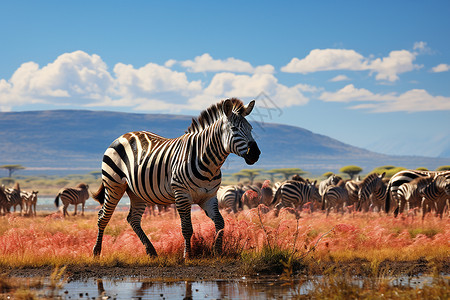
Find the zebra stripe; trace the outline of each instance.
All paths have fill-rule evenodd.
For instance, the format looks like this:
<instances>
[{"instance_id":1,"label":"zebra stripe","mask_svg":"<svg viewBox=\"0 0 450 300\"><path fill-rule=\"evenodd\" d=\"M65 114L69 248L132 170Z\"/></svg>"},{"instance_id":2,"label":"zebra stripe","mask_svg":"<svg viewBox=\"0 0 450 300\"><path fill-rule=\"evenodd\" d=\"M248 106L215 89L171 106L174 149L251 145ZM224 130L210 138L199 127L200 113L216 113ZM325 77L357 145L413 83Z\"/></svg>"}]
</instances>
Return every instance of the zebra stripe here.
<instances>
[{"instance_id":1,"label":"zebra stripe","mask_svg":"<svg viewBox=\"0 0 450 300\"><path fill-rule=\"evenodd\" d=\"M9 213L10 209L10 203L8 199L5 190L5 188L2 184L0 187L0 215L5 215L3 214Z\"/></svg>"},{"instance_id":2,"label":"zebra stripe","mask_svg":"<svg viewBox=\"0 0 450 300\"><path fill-rule=\"evenodd\" d=\"M445 206L450 194L450 178L448 178L444 175L436 175L430 182L419 187L419 193L422 198L422 206L423 214L422 218L423 220L427 211L427 206L435 208L436 215L439 215L441 219L443 216Z\"/></svg>"},{"instance_id":3,"label":"zebra stripe","mask_svg":"<svg viewBox=\"0 0 450 300\"><path fill-rule=\"evenodd\" d=\"M25 214L31 216L36 216L36 215L37 195L38 191L26 192L28 191L21 191L21 194L22 202L25 206Z\"/></svg>"},{"instance_id":4,"label":"zebra stripe","mask_svg":"<svg viewBox=\"0 0 450 300\"><path fill-rule=\"evenodd\" d=\"M251 134L252 127L245 118L253 109L255 102L251 101L246 107L240 100L232 98L222 101L201 112L200 116L194 119L185 134L175 139L168 139L146 131L133 132L127 133L115 140L105 152L102 165L102 183L94 198L104 205L99 212L97 241L94 247L94 256L100 256L103 233L117 204L125 192L129 195L131 206L127 220L140 239L149 255L157 255L156 251L141 227L141 219L147 203L151 203L168 205L174 203L180 216L183 236L185 240L184 257L192 256L190 243L193 232L191 220L191 204L198 204L215 223L216 231L215 252L221 252L224 221L219 211L216 194L221 182L221 167L230 153L243 157L247 164L253 164L259 159L260 151Z\"/></svg>"},{"instance_id":5,"label":"zebra stripe","mask_svg":"<svg viewBox=\"0 0 450 300\"><path fill-rule=\"evenodd\" d=\"M357 210L361 210L364 206L366 211L370 208L371 204L375 202L379 202L384 203L386 200L386 187L382 180L385 176L385 172L380 175L373 173L369 175L361 182L359 191L358 192L358 197Z\"/></svg>"},{"instance_id":6,"label":"zebra stripe","mask_svg":"<svg viewBox=\"0 0 450 300\"><path fill-rule=\"evenodd\" d=\"M348 203L349 199L348 192L343 185L337 186L327 186L322 196L322 210L326 210L327 217L331 209L331 208L335 207L336 214L340 209L343 214L343 209Z\"/></svg>"},{"instance_id":7,"label":"zebra stripe","mask_svg":"<svg viewBox=\"0 0 450 300\"><path fill-rule=\"evenodd\" d=\"M18 182L17 181L13 188L5 188L4 191L6 195L7 199L9 203L8 212L9 212L11 207L15 208L14 209L14 213L16 210L16 206L20 204L20 214L22 214L23 206L22 199L20 193L20 187Z\"/></svg>"},{"instance_id":8,"label":"zebra stripe","mask_svg":"<svg viewBox=\"0 0 450 300\"><path fill-rule=\"evenodd\" d=\"M402 184L410 182L416 178L429 176L433 177L437 175L445 175L446 177L450 176L450 171L444 171L440 172L436 171L430 171L408 170L404 170L398 172L392 176L388 183L386 200L385 207L385 211L389 213L391 206L391 201L395 201L397 205L394 212L394 215L397 216L400 211L399 211L401 204L399 200L398 192L399 188ZM402 206L404 207L404 203Z\"/></svg>"},{"instance_id":9,"label":"zebra stripe","mask_svg":"<svg viewBox=\"0 0 450 300\"><path fill-rule=\"evenodd\" d=\"M276 204L274 208L279 209L285 207L290 207L295 208L308 202L320 202L321 200L318 190L315 185L315 183L311 184L305 183L298 181L290 180L284 182L279 188L275 194L272 205Z\"/></svg>"},{"instance_id":10,"label":"zebra stripe","mask_svg":"<svg viewBox=\"0 0 450 300\"><path fill-rule=\"evenodd\" d=\"M327 179L320 182L319 187L319 192L320 196L323 196L328 186L337 185L337 184L342 178L334 174L333 174L327 178Z\"/></svg>"},{"instance_id":11,"label":"zebra stripe","mask_svg":"<svg viewBox=\"0 0 450 300\"><path fill-rule=\"evenodd\" d=\"M79 183L75 188L64 188L60 190L55 198L54 204L58 209L60 198L63 205L63 213L64 217L69 215L67 209L70 204L75 206L74 215L78 214L77 213L77 205L81 203L82 209L82 216L84 213L85 201L89 198L88 185L83 183Z\"/></svg>"},{"instance_id":12,"label":"zebra stripe","mask_svg":"<svg viewBox=\"0 0 450 300\"><path fill-rule=\"evenodd\" d=\"M219 207L219 208L224 209L230 209L235 213L240 209L242 208L241 202L241 198L244 192L239 186L229 185L231 186L219 187L219 188L217 192L217 196Z\"/></svg>"}]
</instances>

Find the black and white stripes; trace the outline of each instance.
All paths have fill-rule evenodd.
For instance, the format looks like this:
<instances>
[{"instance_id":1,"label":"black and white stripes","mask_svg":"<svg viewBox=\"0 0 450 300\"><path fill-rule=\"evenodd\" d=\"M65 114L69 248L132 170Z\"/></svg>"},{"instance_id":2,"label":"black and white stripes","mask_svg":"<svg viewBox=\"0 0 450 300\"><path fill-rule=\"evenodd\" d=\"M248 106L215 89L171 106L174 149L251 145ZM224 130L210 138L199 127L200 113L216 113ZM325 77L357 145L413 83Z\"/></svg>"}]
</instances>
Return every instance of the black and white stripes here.
<instances>
[{"instance_id":1,"label":"black and white stripes","mask_svg":"<svg viewBox=\"0 0 450 300\"><path fill-rule=\"evenodd\" d=\"M102 184L99 190L94 196L103 206L99 213L97 242L94 248L94 255L100 255L103 233L117 204L125 192L129 195L131 204L130 212L127 219L150 255L156 255L156 251L140 226L141 218L147 204L151 203L168 205L174 202L181 219L182 232L185 240L185 257L192 255L190 242L193 232L191 220L191 204L198 204L214 222L217 234L215 246L216 251L221 251L224 222L219 210L216 194L221 182L221 167L230 152L243 157L248 164L253 164L259 159L260 151L251 134L252 127L245 118L252 111L255 102L251 101L246 107L239 99L227 99L211 106L194 119L184 135L174 139L167 139L150 132L144 131L126 133L114 141L104 154L102 166Z\"/></svg>"}]
</instances>

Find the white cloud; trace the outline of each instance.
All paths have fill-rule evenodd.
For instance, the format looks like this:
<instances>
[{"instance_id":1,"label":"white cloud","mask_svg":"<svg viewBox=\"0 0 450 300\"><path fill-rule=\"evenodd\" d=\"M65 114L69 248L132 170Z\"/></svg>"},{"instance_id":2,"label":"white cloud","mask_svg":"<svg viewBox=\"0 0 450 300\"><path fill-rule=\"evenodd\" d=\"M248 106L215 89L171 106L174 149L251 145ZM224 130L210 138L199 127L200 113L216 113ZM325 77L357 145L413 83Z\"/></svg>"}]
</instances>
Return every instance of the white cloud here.
<instances>
[{"instance_id":1,"label":"white cloud","mask_svg":"<svg viewBox=\"0 0 450 300\"><path fill-rule=\"evenodd\" d=\"M302 90L306 88L303 84L290 87L280 84L274 75L265 73L259 73L251 75L237 75L233 73L225 72L214 75L209 85L204 89L202 93L190 99L189 103L197 109L201 109L213 103L219 99L234 97L238 97L244 99L250 99L255 97L262 92L266 93L270 99L276 103L280 107L286 107L296 105L304 105L310 100L302 94Z\"/></svg>"},{"instance_id":2,"label":"white cloud","mask_svg":"<svg viewBox=\"0 0 450 300\"><path fill-rule=\"evenodd\" d=\"M280 84L273 74L273 67L269 65L261 66L252 69L253 75L239 75L229 72L216 73L210 81L189 80L186 73L172 70L168 67L175 64L173 60L167 61L164 66L153 63L149 63L142 67L138 68L118 62L111 71L98 55L90 55L82 51L77 51L59 56L56 60L43 67L33 62L28 62L19 67L9 80L0 79L0 110L10 110L14 107L36 103L44 103L51 106L71 105L77 107L127 107L140 111L165 111L176 112L182 110L204 109L208 105L220 99L230 97L253 98L265 91L281 107L305 104L309 99L302 94L305 92L312 93L316 91L314 87L300 84L290 87Z\"/></svg>"},{"instance_id":3,"label":"white cloud","mask_svg":"<svg viewBox=\"0 0 450 300\"><path fill-rule=\"evenodd\" d=\"M431 69L432 72L437 73L442 72L446 72L450 70L450 65L446 64L440 64L436 66Z\"/></svg>"},{"instance_id":4,"label":"white cloud","mask_svg":"<svg viewBox=\"0 0 450 300\"><path fill-rule=\"evenodd\" d=\"M319 71L342 70L362 70L367 69L366 61L362 55L353 50L339 49L314 49L303 59L294 58L285 66L281 68L281 71L291 73L300 73L305 74Z\"/></svg>"},{"instance_id":5,"label":"white cloud","mask_svg":"<svg viewBox=\"0 0 450 300\"><path fill-rule=\"evenodd\" d=\"M341 49L314 49L303 59L294 58L285 66L281 68L281 71L291 73L300 73L304 74L321 71L343 70L360 71L370 71L371 74L376 73L376 79L393 82L399 79L398 74L421 68L422 67L413 63L418 54L405 50L395 51L391 51L387 57L373 59L365 57L353 50ZM425 47L419 45L416 47Z\"/></svg>"},{"instance_id":6,"label":"white cloud","mask_svg":"<svg viewBox=\"0 0 450 300\"><path fill-rule=\"evenodd\" d=\"M352 106L349 108L356 109L365 109L374 112L394 112L399 111L410 112L429 111L450 110L450 97L438 96L431 95L426 91L422 89L414 89L399 95L395 93L379 94L375 94L368 90L363 88L359 89L354 87L354 85L350 84L335 92L323 92L319 97L320 100L327 102L341 102L345 103L354 102L364 102L364 103Z\"/></svg>"},{"instance_id":7,"label":"white cloud","mask_svg":"<svg viewBox=\"0 0 450 300\"><path fill-rule=\"evenodd\" d=\"M196 73L201 72L228 72L251 73L274 73L274 67L270 65L266 65L254 67L248 62L234 58L228 58L225 60L213 59L210 54L206 53L196 57L192 60L180 61L179 64L184 67L188 69L188 71ZM173 66L176 62L170 59L165 65Z\"/></svg>"},{"instance_id":8,"label":"white cloud","mask_svg":"<svg viewBox=\"0 0 450 300\"><path fill-rule=\"evenodd\" d=\"M333 78L328 81L332 82L347 81L351 79L345 75L338 75Z\"/></svg>"}]
</instances>

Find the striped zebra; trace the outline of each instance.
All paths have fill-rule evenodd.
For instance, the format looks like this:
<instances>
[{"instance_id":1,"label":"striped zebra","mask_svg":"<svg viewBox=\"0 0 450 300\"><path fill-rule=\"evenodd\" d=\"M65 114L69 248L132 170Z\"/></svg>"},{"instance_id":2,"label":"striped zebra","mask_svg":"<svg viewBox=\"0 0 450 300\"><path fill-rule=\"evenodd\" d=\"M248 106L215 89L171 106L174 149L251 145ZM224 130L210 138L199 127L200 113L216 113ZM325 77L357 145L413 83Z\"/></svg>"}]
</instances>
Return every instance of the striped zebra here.
<instances>
[{"instance_id":1,"label":"striped zebra","mask_svg":"<svg viewBox=\"0 0 450 300\"><path fill-rule=\"evenodd\" d=\"M418 177L410 181L400 185L397 191L397 198L399 205L399 211L404 211L406 207L408 211L415 209L421 208L422 204L422 196L419 190L429 184L433 181L433 176L424 176L422 177Z\"/></svg>"},{"instance_id":2,"label":"striped zebra","mask_svg":"<svg viewBox=\"0 0 450 300\"><path fill-rule=\"evenodd\" d=\"M16 212L16 206L19 205L20 207L20 214L22 214L23 206L22 198L20 194L20 187L18 182L16 182L13 188L6 188L5 191L9 204L8 212L10 211L10 207L14 207L14 212Z\"/></svg>"},{"instance_id":3,"label":"striped zebra","mask_svg":"<svg viewBox=\"0 0 450 300\"><path fill-rule=\"evenodd\" d=\"M230 210L234 213L243 208L242 207L241 198L244 193L244 192L241 187L233 185L228 185L230 186L220 186L217 192L217 196L219 208L222 209Z\"/></svg>"},{"instance_id":4,"label":"striped zebra","mask_svg":"<svg viewBox=\"0 0 450 300\"><path fill-rule=\"evenodd\" d=\"M344 207L348 205L349 198L347 189L345 187L345 183L342 179L337 185L331 185L327 186L322 196L322 210L326 210L326 215L328 216L331 209L334 208L336 213L340 211L343 213L344 211Z\"/></svg>"},{"instance_id":5,"label":"striped zebra","mask_svg":"<svg viewBox=\"0 0 450 300\"><path fill-rule=\"evenodd\" d=\"M306 204L307 202L316 203L320 202L321 200L317 187L315 186L315 182L311 183L306 183L298 181L292 180L288 180L283 183L278 189L275 195L271 204L273 206L278 210L284 207L290 207L295 209L300 206Z\"/></svg>"},{"instance_id":6,"label":"striped zebra","mask_svg":"<svg viewBox=\"0 0 450 300\"><path fill-rule=\"evenodd\" d=\"M422 218L423 220L428 209L426 208L434 208L436 215L439 215L441 219L444 213L445 205L446 207L450 194L450 178L448 178L444 175L436 175L431 181L418 187L419 193L422 198L421 204L423 213Z\"/></svg>"},{"instance_id":7,"label":"striped zebra","mask_svg":"<svg viewBox=\"0 0 450 300\"><path fill-rule=\"evenodd\" d=\"M89 198L89 194L88 190L89 186L83 183L79 183L76 187L72 188L64 188L59 191L56 197L54 202L56 207L58 208L60 198L63 205L63 213L64 217L69 215L67 211L68 206L71 204L75 206L74 215L78 214L77 213L77 205L81 203L82 209L82 216L84 213L85 201Z\"/></svg>"},{"instance_id":8,"label":"striped zebra","mask_svg":"<svg viewBox=\"0 0 450 300\"><path fill-rule=\"evenodd\" d=\"M10 209L10 203L6 195L5 189L4 185L1 185L0 188L0 215L3 215L9 213Z\"/></svg>"},{"instance_id":9,"label":"striped zebra","mask_svg":"<svg viewBox=\"0 0 450 300\"><path fill-rule=\"evenodd\" d=\"M38 191L26 192L28 191L21 191L21 195L22 201L25 207L25 215L33 216L37 216L36 215L37 195Z\"/></svg>"},{"instance_id":10,"label":"striped zebra","mask_svg":"<svg viewBox=\"0 0 450 300\"><path fill-rule=\"evenodd\" d=\"M102 166L102 183L98 191L92 196L103 205L98 214L98 236L93 250L94 256L100 256L103 234L115 208L126 191L130 198L130 210L127 220L145 247L148 255L156 256L157 252L141 227L141 218L147 203L163 204L168 205L174 203L180 216L182 233L185 240L184 255L185 259L191 256L191 237L193 233L191 218L191 204L198 204L213 221L216 229L214 252L221 253L224 221L219 211L216 193L221 183L221 167L229 154L233 153L244 158L247 164L252 165L259 160L260 151L251 133L252 127L245 117L250 114L255 104L253 100L245 107L241 100L233 98L216 103L200 113L199 117L194 119L185 134L177 138L169 139L144 131L126 133L114 141L104 154Z\"/></svg>"},{"instance_id":11,"label":"striped zebra","mask_svg":"<svg viewBox=\"0 0 450 300\"><path fill-rule=\"evenodd\" d=\"M360 183L360 187L358 193L357 210L363 210L368 211L373 205L373 203L377 203L379 202L384 203L386 200L387 188L385 184L383 183L383 179L386 173L380 175L376 173L373 173L369 175Z\"/></svg>"},{"instance_id":12,"label":"striped zebra","mask_svg":"<svg viewBox=\"0 0 450 300\"><path fill-rule=\"evenodd\" d=\"M405 204L402 205L399 201L398 191L400 186L405 183L409 182L415 179L415 178L429 176L433 177L437 175L443 175L449 178L450 174L450 171L444 171L440 172L436 171L430 171L408 170L400 171L393 175L389 181L387 188L387 195L385 205L385 211L389 212L391 208L391 202L395 203L396 205L394 212L394 216L397 217L397 215L403 211L400 210L400 206L404 207Z\"/></svg>"}]
</instances>

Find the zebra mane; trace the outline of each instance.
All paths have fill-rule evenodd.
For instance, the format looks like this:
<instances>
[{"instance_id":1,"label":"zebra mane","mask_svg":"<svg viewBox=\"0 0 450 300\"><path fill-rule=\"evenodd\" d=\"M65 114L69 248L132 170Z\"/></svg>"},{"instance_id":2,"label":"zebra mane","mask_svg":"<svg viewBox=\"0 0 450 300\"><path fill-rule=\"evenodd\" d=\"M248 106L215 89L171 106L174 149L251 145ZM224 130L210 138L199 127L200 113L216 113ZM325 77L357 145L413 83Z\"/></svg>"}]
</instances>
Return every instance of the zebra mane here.
<instances>
[{"instance_id":1,"label":"zebra mane","mask_svg":"<svg viewBox=\"0 0 450 300\"><path fill-rule=\"evenodd\" d=\"M192 119L192 122L185 133L194 133L202 131L208 127L216 121L223 116L224 112L223 111L223 104L225 100L224 100L212 105L208 108L200 113L199 117ZM231 98L233 106L233 113L240 115L246 110L242 101L236 98Z\"/></svg>"}]
</instances>

